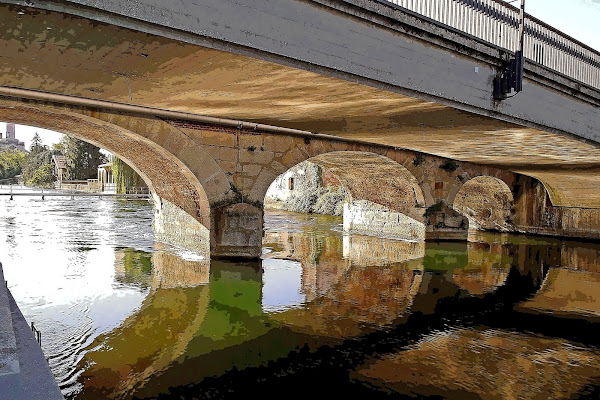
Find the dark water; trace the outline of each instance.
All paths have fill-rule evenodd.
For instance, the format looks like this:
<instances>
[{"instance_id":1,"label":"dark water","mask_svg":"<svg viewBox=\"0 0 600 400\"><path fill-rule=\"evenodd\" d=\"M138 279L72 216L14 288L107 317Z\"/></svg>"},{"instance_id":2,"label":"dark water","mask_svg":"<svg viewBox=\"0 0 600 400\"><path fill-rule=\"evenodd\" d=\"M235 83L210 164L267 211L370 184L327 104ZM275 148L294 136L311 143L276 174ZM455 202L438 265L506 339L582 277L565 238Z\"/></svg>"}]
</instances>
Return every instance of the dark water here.
<instances>
[{"instance_id":1,"label":"dark water","mask_svg":"<svg viewBox=\"0 0 600 400\"><path fill-rule=\"evenodd\" d=\"M44 335L44 350L64 393L71 399L137 398L194 398L303 397L479 399L559 399L600 398L600 245L550 239L486 234L474 236L471 243L410 243L341 233L341 218L275 212L266 213L263 261L254 263L212 262L154 243L151 227L152 210L149 203L112 200L52 201L13 202L0 210L0 228L6 235L0 247L8 284L28 320L35 320Z\"/></svg>"}]
</instances>

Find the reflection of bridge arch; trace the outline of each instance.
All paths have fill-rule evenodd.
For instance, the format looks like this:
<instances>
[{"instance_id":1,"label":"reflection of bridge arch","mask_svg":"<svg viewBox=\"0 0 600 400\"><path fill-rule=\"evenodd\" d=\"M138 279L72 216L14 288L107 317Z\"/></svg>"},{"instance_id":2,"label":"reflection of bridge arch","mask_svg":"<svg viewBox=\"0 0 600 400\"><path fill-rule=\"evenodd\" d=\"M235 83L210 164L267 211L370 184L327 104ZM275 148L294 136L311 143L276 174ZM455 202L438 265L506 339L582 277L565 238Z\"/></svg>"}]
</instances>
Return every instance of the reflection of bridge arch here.
<instances>
[{"instance_id":1,"label":"reflection of bridge arch","mask_svg":"<svg viewBox=\"0 0 600 400\"><path fill-rule=\"evenodd\" d=\"M104 398L128 398L147 383L150 378L164 372L174 360L184 355L187 347L205 321L209 309L210 297L210 290L208 286L210 262L206 260L195 261L185 260L176 255L160 249L152 255L153 265L151 289L139 308L113 330L96 338L86 349L77 367L82 370L82 398L93 398L99 395Z\"/></svg>"},{"instance_id":2,"label":"reflection of bridge arch","mask_svg":"<svg viewBox=\"0 0 600 400\"><path fill-rule=\"evenodd\" d=\"M301 264L300 289L306 304L298 308L286 306L271 314L272 318L296 331L322 336L341 338L358 336L371 326L385 326L408 313L421 284L423 268L424 243L410 242L356 235L348 236L328 236L321 240L315 240L311 232L267 232L266 241L274 250L265 258ZM268 304L268 310L277 309L276 305Z\"/></svg>"}]
</instances>

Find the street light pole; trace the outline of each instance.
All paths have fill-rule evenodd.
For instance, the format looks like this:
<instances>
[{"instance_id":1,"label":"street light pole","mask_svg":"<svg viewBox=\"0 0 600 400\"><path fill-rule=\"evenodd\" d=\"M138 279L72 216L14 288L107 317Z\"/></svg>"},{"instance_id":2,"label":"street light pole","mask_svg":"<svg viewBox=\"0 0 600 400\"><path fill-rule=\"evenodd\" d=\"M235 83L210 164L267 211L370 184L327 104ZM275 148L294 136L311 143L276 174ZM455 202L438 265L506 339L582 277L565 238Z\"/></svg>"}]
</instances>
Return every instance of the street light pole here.
<instances>
[{"instance_id":1,"label":"street light pole","mask_svg":"<svg viewBox=\"0 0 600 400\"><path fill-rule=\"evenodd\" d=\"M524 54L523 56L524 48L524 42L525 20L525 0L521 0L520 18L519 29L519 49L516 51L515 58L516 69L515 92L519 92L523 90L523 74Z\"/></svg>"}]
</instances>

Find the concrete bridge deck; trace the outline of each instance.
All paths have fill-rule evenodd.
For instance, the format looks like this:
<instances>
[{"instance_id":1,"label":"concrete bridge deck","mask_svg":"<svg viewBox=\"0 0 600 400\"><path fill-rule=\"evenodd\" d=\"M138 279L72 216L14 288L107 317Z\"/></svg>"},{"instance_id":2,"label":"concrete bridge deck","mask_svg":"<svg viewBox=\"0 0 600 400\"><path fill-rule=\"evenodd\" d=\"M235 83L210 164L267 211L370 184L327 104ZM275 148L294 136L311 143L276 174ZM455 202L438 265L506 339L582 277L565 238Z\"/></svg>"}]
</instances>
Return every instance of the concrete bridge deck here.
<instances>
[{"instance_id":1,"label":"concrete bridge deck","mask_svg":"<svg viewBox=\"0 0 600 400\"><path fill-rule=\"evenodd\" d=\"M0 263L0 396L1 400L64 400L40 346L36 340L32 332L5 283L2 267Z\"/></svg>"},{"instance_id":2,"label":"concrete bridge deck","mask_svg":"<svg viewBox=\"0 0 600 400\"><path fill-rule=\"evenodd\" d=\"M461 20L474 22L480 19L445 19L380 0L268 0L164 2L158 0L116 1L73 0L69 1L2 0L0 10L5 29L0 38L0 120L59 131L108 149L134 168L147 183L158 206L157 217L162 234L174 230L176 238L211 246L214 255L260 255L264 193L276 177L296 164L315 157L328 158L339 152L358 152L390 160L408 172L405 180L416 197L396 212L408 212L427 225L428 233L453 228L466 237L467 222L453 210L458 193L469 181L482 175L500 181L516 206L505 210L517 227L528 232L597 238L600 231L600 173L600 91L597 86L598 53L534 20L527 24L528 43L555 52L564 63L553 64L548 52L526 53L524 90L516 96L496 101L492 85L514 53L513 41L496 42L494 31L473 31L451 23ZM339 169L356 188L370 186L363 194L356 190L354 200L367 200L377 204L398 203L398 199L371 196L390 183L381 178L361 181L361 158L347 156ZM514 11L489 9L497 0L448 0L465 10L514 31Z\"/></svg>"}]
</instances>

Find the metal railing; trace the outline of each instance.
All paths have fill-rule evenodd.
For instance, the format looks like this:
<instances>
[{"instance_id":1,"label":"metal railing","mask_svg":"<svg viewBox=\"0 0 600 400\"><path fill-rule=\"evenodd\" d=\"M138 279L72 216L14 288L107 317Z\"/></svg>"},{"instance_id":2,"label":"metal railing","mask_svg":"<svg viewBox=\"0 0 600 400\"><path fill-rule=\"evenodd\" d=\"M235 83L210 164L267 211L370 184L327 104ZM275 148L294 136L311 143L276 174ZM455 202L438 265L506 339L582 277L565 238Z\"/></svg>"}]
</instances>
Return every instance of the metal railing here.
<instances>
[{"instance_id":1,"label":"metal railing","mask_svg":"<svg viewBox=\"0 0 600 400\"><path fill-rule=\"evenodd\" d=\"M31 322L31 329L37 342L41 347L41 331L40 331L34 326L34 322Z\"/></svg>"},{"instance_id":2,"label":"metal railing","mask_svg":"<svg viewBox=\"0 0 600 400\"><path fill-rule=\"evenodd\" d=\"M502 48L514 52L518 49L519 9L500 0L378 0L394 4ZM600 53L526 13L524 48L524 57L530 61L534 62L594 88L600 89Z\"/></svg>"}]
</instances>

